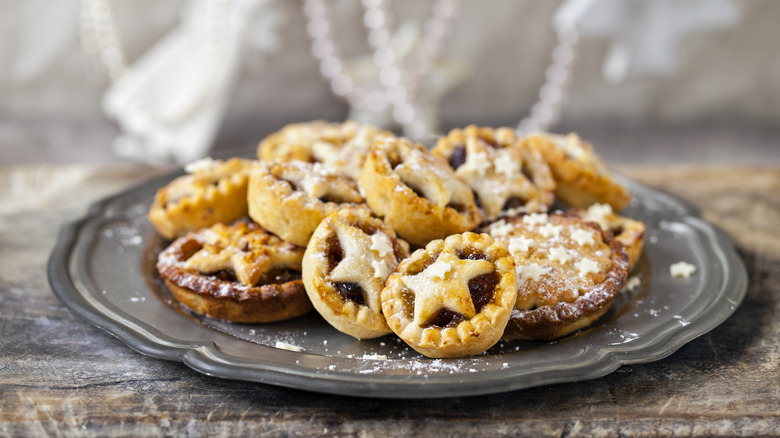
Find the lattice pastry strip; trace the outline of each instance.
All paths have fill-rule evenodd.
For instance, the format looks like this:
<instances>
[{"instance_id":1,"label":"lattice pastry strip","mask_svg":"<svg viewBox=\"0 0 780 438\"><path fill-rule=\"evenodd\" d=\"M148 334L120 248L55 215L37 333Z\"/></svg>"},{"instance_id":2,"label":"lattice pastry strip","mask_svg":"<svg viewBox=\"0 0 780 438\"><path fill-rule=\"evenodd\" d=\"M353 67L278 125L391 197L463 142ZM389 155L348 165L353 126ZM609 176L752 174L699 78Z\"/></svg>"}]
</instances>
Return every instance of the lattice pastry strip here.
<instances>
[{"instance_id":1,"label":"lattice pastry strip","mask_svg":"<svg viewBox=\"0 0 780 438\"><path fill-rule=\"evenodd\" d=\"M418 352L430 357L453 357L475 355L488 349L500 339L516 299L516 281L514 264L510 255L504 247L496 243L486 234L479 235L467 232L460 235L452 235L443 240L434 240L402 262L395 273L388 278L386 286L381 295L382 307L389 326L397 335Z\"/></svg>"},{"instance_id":2,"label":"lattice pastry strip","mask_svg":"<svg viewBox=\"0 0 780 438\"><path fill-rule=\"evenodd\" d=\"M192 163L186 167L188 174L177 178L157 192L148 214L149 219L159 233L170 240L190 232L222 222L227 223L232 222L246 215L248 208L246 200L249 174L254 161L236 158L225 161L205 159Z\"/></svg>"},{"instance_id":3,"label":"lattice pastry strip","mask_svg":"<svg viewBox=\"0 0 780 438\"><path fill-rule=\"evenodd\" d=\"M495 220L503 210L514 210L514 214L521 212L544 212L552 204L555 185L549 168L539 152L528 145L520 141L508 127L495 129L471 125L464 129L455 129L445 137L440 138L432 153L447 160L460 179L467 183L476 194L486 220Z\"/></svg>"},{"instance_id":4,"label":"lattice pastry strip","mask_svg":"<svg viewBox=\"0 0 780 438\"><path fill-rule=\"evenodd\" d=\"M366 201L370 208L396 230L399 235L414 245L422 246L431 240L472 229L482 220L471 191L442 160L429 154L421 145L416 145L403 138L385 138L377 141L367 158L359 182L365 193Z\"/></svg>"},{"instance_id":5,"label":"lattice pastry strip","mask_svg":"<svg viewBox=\"0 0 780 438\"><path fill-rule=\"evenodd\" d=\"M387 276L394 272L400 260L408 256L408 244L397 238L395 232L379 219L371 216L367 209L348 208L330 215L324 219L315 232L307 248L303 263L303 277L307 292L315 308L334 328L359 339L373 338L390 333L382 313L379 294L384 286Z\"/></svg>"},{"instance_id":6,"label":"lattice pastry strip","mask_svg":"<svg viewBox=\"0 0 780 438\"><path fill-rule=\"evenodd\" d=\"M224 270L229 270L233 272L241 284L248 286L254 286L271 271L289 269L301 270L302 250L284 242L276 236L263 232L258 232L259 226L242 223L238 223L232 226L218 224L200 233L202 248L193 254L184 264L184 268L204 273L212 273Z\"/></svg>"}]
</instances>

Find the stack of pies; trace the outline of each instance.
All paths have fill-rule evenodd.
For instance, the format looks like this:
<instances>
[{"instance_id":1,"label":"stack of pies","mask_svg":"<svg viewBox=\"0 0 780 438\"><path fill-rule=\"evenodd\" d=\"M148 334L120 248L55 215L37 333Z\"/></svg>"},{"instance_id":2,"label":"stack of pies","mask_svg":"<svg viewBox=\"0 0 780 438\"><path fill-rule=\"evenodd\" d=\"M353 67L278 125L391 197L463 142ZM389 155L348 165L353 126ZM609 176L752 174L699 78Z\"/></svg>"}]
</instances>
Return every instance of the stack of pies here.
<instances>
[{"instance_id":1,"label":"stack of pies","mask_svg":"<svg viewBox=\"0 0 780 438\"><path fill-rule=\"evenodd\" d=\"M567 336L592 324L608 310L642 251L645 224L616 214L630 202L630 192L613 178L591 146L573 133L565 137L545 133L521 138L511 129L469 126L442 137L432 150L372 126L349 123L312 122L289 125L259 143L258 159L202 160L186 168L189 173L159 190L148 217L163 238L176 239L158 256L158 270L177 300L196 313L233 322L262 323L294 318L315 309L333 328L361 340L395 334L412 348L429 357L466 357L483 353L501 339L551 340Z\"/></svg>"}]
</instances>

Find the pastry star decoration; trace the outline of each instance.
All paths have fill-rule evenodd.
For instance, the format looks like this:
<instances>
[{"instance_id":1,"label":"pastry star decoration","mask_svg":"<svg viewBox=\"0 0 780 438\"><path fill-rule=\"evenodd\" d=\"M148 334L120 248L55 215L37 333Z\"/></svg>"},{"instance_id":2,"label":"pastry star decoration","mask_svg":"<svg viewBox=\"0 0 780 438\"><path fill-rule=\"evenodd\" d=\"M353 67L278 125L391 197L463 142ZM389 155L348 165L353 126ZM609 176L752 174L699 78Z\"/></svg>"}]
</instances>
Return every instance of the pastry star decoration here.
<instances>
[{"instance_id":1,"label":"pastry star decoration","mask_svg":"<svg viewBox=\"0 0 780 438\"><path fill-rule=\"evenodd\" d=\"M476 310L471 298L468 286L468 281L477 276L494 272L494 267L490 262L483 260L461 260L452 249L446 248L438 257L437 261L418 274L403 276L403 282L415 293L414 320L412 326L420 327L437 315L440 310L445 309L470 318L476 314Z\"/></svg>"},{"instance_id":2,"label":"pastry star decoration","mask_svg":"<svg viewBox=\"0 0 780 438\"><path fill-rule=\"evenodd\" d=\"M496 172L503 175L507 178L511 178L520 173L520 163L508 156L506 156L501 159L495 161Z\"/></svg>"},{"instance_id":3,"label":"pastry star decoration","mask_svg":"<svg viewBox=\"0 0 780 438\"><path fill-rule=\"evenodd\" d=\"M576 241L580 246L591 246L595 244L594 235L593 231L589 230L582 229L578 229L572 233L572 239Z\"/></svg>"},{"instance_id":4,"label":"pastry star decoration","mask_svg":"<svg viewBox=\"0 0 780 438\"><path fill-rule=\"evenodd\" d=\"M480 177L484 177L487 171L493 167L492 157L489 157L486 151L475 150L470 152L467 156L466 163L458 169L459 173L468 173Z\"/></svg>"},{"instance_id":5,"label":"pastry star decoration","mask_svg":"<svg viewBox=\"0 0 780 438\"><path fill-rule=\"evenodd\" d=\"M222 270L232 270L241 284L249 286L255 286L261 277L275 267L293 267L300 263L302 254L291 251L278 245L274 238L264 233L253 234L244 226L229 235L217 232L208 233L202 249L194 254L186 263L184 267L206 273L212 273Z\"/></svg>"},{"instance_id":6,"label":"pastry star decoration","mask_svg":"<svg viewBox=\"0 0 780 438\"><path fill-rule=\"evenodd\" d=\"M344 257L334 269L328 274L327 279L332 282L348 282L358 284L363 291L366 305L374 312L379 312L381 308L379 294L381 288L371 284L376 282L375 267L379 267L383 262L389 273L393 271L397 264L392 252L379 256L377 251L371 251L372 243L372 238L358 228L344 224L338 223L336 227L336 232L343 251ZM378 279L383 282L384 278Z\"/></svg>"},{"instance_id":7,"label":"pastry star decoration","mask_svg":"<svg viewBox=\"0 0 780 438\"><path fill-rule=\"evenodd\" d=\"M584 220L598 223L601 228L605 230L608 229L608 218L613 218L613 210L609 204L601 204L597 203L590 206L583 217Z\"/></svg>"},{"instance_id":8,"label":"pastry star decoration","mask_svg":"<svg viewBox=\"0 0 780 438\"><path fill-rule=\"evenodd\" d=\"M510 148L498 149L483 145L474 138L469 138L466 147L468 152L465 164L456 170L456 174L470 186L477 195L487 218L491 221L497 217L508 200L515 198L522 200L525 205L529 200L533 200L536 194L536 187L520 171L520 161L518 157L512 154Z\"/></svg>"},{"instance_id":9,"label":"pastry star decoration","mask_svg":"<svg viewBox=\"0 0 780 438\"><path fill-rule=\"evenodd\" d=\"M453 183L454 177L443 177L442 173L436 171L436 166L428 166L428 163L419 151L412 151L402 164L395 168L395 171L399 176L402 182L408 186L417 188L421 191L423 196L435 205L442 207L446 206L455 196L454 192L456 184Z\"/></svg>"}]
</instances>

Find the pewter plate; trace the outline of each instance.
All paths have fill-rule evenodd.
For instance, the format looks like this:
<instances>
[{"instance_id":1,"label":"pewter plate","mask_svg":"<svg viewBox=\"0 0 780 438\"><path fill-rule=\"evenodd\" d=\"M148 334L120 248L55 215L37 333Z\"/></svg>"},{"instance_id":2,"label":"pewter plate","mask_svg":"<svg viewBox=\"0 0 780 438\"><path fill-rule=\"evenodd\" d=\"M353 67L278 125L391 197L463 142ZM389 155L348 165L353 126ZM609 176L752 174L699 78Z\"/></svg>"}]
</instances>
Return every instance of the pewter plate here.
<instances>
[{"instance_id":1,"label":"pewter plate","mask_svg":"<svg viewBox=\"0 0 780 438\"><path fill-rule=\"evenodd\" d=\"M55 294L78 316L118 338L137 351L156 357L179 361L207 375L264 383L319 392L381 398L430 398L496 393L542 385L593 379L614 371L622 365L650 362L666 357L691 340L713 329L733 313L747 292L747 272L727 235L699 218L697 212L685 202L627 179L621 179L634 193L634 200L623 214L644 221L648 227L644 253L634 274L641 279L641 287L621 294L606 315L586 330L553 342L501 342L483 355L461 359L431 359L421 356L393 336L360 342L333 329L315 313L279 324L230 324L195 315L178 306L156 273L154 266L157 254L166 244L144 217L156 191L180 174L176 173L153 179L93 205L83 218L62 228L48 264L49 281ZM668 265L685 260L698 268L691 278L671 278ZM277 341L303 348L298 352L275 348Z\"/></svg>"}]
</instances>

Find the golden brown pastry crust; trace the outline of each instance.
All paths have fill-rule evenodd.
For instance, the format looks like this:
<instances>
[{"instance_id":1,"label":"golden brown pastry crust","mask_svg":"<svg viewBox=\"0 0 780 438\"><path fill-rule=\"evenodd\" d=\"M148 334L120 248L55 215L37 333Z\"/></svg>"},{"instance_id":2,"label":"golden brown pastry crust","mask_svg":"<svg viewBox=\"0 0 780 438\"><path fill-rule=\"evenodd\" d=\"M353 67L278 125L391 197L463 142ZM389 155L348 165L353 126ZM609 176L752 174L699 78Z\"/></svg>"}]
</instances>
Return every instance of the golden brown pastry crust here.
<instances>
[{"instance_id":1,"label":"golden brown pastry crust","mask_svg":"<svg viewBox=\"0 0 780 438\"><path fill-rule=\"evenodd\" d=\"M447 136L440 138L431 153L448 161L458 177L469 185L476 195L486 220L495 220L502 211L513 210L515 214L522 212L545 212L554 200L555 183L549 168L538 150L521 141L510 128L493 128L471 125L463 129L454 129Z\"/></svg>"},{"instance_id":2,"label":"golden brown pastry crust","mask_svg":"<svg viewBox=\"0 0 780 438\"><path fill-rule=\"evenodd\" d=\"M629 190L613 179L605 164L595 153L592 146L573 132L565 136L543 133L530 136L524 140L539 149L550 167L557 185L556 196L570 206L577 208L586 208L595 203L605 203L611 205L615 211L620 211L629 204L631 197Z\"/></svg>"},{"instance_id":3,"label":"golden brown pastry crust","mask_svg":"<svg viewBox=\"0 0 780 438\"><path fill-rule=\"evenodd\" d=\"M560 215L533 214L497 222L489 227L488 232L499 242L505 245L513 255L517 269L518 297L504 335L504 339L536 339L549 340L559 338L589 325L605 313L625 282L628 271L628 257L622 249L622 245L607 232L603 232L595 224L587 223L578 218Z\"/></svg>"},{"instance_id":4,"label":"golden brown pastry crust","mask_svg":"<svg viewBox=\"0 0 780 438\"><path fill-rule=\"evenodd\" d=\"M377 137L384 136L392 136L391 132L382 130L373 125L363 124L350 120L342 123L331 123L319 121L291 124L272 134L259 143L257 154L259 158L266 161L287 161L298 160L310 162L318 162L339 173L350 177L354 179L358 178L367 153Z\"/></svg>"},{"instance_id":5,"label":"golden brown pastry crust","mask_svg":"<svg viewBox=\"0 0 780 438\"><path fill-rule=\"evenodd\" d=\"M230 226L219 224L187 235L176 240L159 255L157 269L173 294L180 302L194 311L211 317L234 322L255 323L279 321L302 315L310 311L312 307L300 278L301 262L303 250L266 232L256 224L239 222Z\"/></svg>"},{"instance_id":6,"label":"golden brown pastry crust","mask_svg":"<svg viewBox=\"0 0 780 438\"><path fill-rule=\"evenodd\" d=\"M413 245L423 246L431 240L472 229L479 224L481 217L470 189L455 176L451 168L442 160L429 154L421 145L416 145L403 138L380 138L371 150L363 167L359 182L364 192L368 206L401 236Z\"/></svg>"},{"instance_id":7,"label":"golden brown pastry crust","mask_svg":"<svg viewBox=\"0 0 780 438\"><path fill-rule=\"evenodd\" d=\"M423 249L419 249L401 263L396 272L389 277L381 295L383 311L389 326L400 338L421 354L434 358L471 356L484 352L500 339L508 320L516 299L516 281L514 264L511 256L504 247L485 234L476 234L467 232L431 242Z\"/></svg>"},{"instance_id":8,"label":"golden brown pastry crust","mask_svg":"<svg viewBox=\"0 0 780 438\"><path fill-rule=\"evenodd\" d=\"M250 177L248 192L249 216L260 225L282 238L299 246L305 247L321 220L329 214L363 201L353 180L344 176L325 173L318 169L318 165L299 161L261 163L253 168Z\"/></svg>"},{"instance_id":9,"label":"golden brown pastry crust","mask_svg":"<svg viewBox=\"0 0 780 438\"><path fill-rule=\"evenodd\" d=\"M340 331L358 339L371 339L391 333L382 313L380 295L387 277L396 270L399 261L409 255L408 244L397 238L394 230L375 217L366 209L348 208L327 216L319 225L310 241L303 258L303 279L306 290L315 308L327 322Z\"/></svg>"},{"instance_id":10,"label":"golden brown pastry crust","mask_svg":"<svg viewBox=\"0 0 780 438\"><path fill-rule=\"evenodd\" d=\"M189 232L218 223L229 223L247 215L248 207L246 200L249 173L254 161L236 158L224 161L205 159L187 166L191 172L172 181L157 192L148 214L148 219L159 233L167 239L173 239L184 235Z\"/></svg>"},{"instance_id":11,"label":"golden brown pastry crust","mask_svg":"<svg viewBox=\"0 0 780 438\"><path fill-rule=\"evenodd\" d=\"M612 210L609 204L594 204L586 210L579 209L571 210L566 214L575 216L580 218L587 222L597 223L601 229L612 233L617 241L621 243L629 258L630 270L634 268L641 255L643 247L646 228L645 224L640 221L617 215Z\"/></svg>"}]
</instances>

